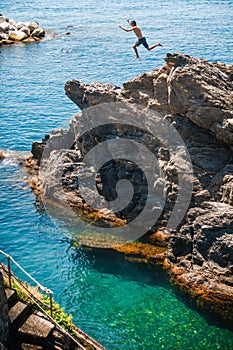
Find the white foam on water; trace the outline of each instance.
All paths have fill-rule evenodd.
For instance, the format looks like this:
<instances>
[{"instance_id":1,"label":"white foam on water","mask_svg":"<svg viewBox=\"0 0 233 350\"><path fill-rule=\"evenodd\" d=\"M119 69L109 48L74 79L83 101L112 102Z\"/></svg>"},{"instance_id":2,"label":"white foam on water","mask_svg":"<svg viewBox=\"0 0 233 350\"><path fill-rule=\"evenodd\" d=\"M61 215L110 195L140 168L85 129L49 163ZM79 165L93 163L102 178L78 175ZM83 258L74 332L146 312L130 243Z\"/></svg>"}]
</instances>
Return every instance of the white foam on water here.
<instances>
[{"instance_id":1,"label":"white foam on water","mask_svg":"<svg viewBox=\"0 0 233 350\"><path fill-rule=\"evenodd\" d=\"M28 152L21 151L0 149L0 153L2 153L5 158L4 157L1 161L0 159L0 167L2 168L7 167L11 167L11 166L15 167L19 166L23 159L31 154Z\"/></svg>"}]
</instances>

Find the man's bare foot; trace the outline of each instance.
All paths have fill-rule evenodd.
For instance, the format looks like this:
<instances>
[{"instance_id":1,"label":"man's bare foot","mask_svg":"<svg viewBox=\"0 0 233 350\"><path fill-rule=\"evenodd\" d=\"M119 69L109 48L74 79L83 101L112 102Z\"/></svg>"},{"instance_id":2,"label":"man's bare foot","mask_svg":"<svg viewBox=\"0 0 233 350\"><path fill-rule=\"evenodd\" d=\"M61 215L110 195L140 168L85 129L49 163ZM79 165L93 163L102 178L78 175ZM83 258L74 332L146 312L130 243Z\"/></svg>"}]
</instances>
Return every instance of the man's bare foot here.
<instances>
[{"instance_id":1,"label":"man's bare foot","mask_svg":"<svg viewBox=\"0 0 233 350\"><path fill-rule=\"evenodd\" d=\"M135 60L139 59L139 56L137 56L136 55Z\"/></svg>"},{"instance_id":2,"label":"man's bare foot","mask_svg":"<svg viewBox=\"0 0 233 350\"><path fill-rule=\"evenodd\" d=\"M160 46L164 46L159 42L147 48L148 51L150 51L156 47Z\"/></svg>"}]
</instances>

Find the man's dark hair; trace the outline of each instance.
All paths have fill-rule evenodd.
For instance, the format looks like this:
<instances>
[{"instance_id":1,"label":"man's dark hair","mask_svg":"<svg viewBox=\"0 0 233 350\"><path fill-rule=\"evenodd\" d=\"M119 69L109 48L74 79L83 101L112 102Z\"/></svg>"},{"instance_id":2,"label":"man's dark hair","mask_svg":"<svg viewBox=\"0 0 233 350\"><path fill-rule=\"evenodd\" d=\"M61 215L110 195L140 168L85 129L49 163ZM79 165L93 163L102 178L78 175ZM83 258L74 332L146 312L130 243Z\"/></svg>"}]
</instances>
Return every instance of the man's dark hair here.
<instances>
[{"instance_id":1,"label":"man's dark hair","mask_svg":"<svg viewBox=\"0 0 233 350\"><path fill-rule=\"evenodd\" d=\"M131 23L132 24L135 26L136 26L136 21L132 20Z\"/></svg>"}]
</instances>

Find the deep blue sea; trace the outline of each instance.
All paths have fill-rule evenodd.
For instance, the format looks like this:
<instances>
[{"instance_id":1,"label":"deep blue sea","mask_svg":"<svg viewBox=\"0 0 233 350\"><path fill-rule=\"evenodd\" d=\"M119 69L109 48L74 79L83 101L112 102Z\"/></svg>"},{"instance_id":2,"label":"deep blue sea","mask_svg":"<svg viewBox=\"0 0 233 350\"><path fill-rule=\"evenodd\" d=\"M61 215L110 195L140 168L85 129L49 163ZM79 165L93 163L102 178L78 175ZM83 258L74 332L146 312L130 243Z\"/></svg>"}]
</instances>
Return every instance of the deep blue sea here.
<instances>
[{"instance_id":1,"label":"deep blue sea","mask_svg":"<svg viewBox=\"0 0 233 350\"><path fill-rule=\"evenodd\" d=\"M127 261L121 256L114 253L76 248L66 231L58 228L42 209L26 183L27 175L15 159L30 151L32 142L40 139L54 128L65 126L78 109L64 94L64 84L68 79L77 79L89 83L95 81L110 82L120 86L125 81L143 72L151 70L162 65L167 52L179 52L203 58L210 61L221 61L233 65L233 1L198 0L143 0L123 0L47 1L1 0L0 12L6 17L21 21L38 20L41 26L57 34L56 38L31 45L16 45L0 47L1 78L0 111L0 149L9 156L0 163L0 249L10 254L39 281L54 291L55 298L68 313L72 313L74 322L82 329L100 342L109 350L162 350L191 349L228 350L233 349L233 333L214 319L197 311L184 297L169 284L166 274L158 267L152 267ZM137 20L150 45L158 41L164 45L148 53L143 47L139 47L140 59L135 61L132 46L135 41L134 34L119 30L118 25L127 25L126 18Z\"/></svg>"}]
</instances>

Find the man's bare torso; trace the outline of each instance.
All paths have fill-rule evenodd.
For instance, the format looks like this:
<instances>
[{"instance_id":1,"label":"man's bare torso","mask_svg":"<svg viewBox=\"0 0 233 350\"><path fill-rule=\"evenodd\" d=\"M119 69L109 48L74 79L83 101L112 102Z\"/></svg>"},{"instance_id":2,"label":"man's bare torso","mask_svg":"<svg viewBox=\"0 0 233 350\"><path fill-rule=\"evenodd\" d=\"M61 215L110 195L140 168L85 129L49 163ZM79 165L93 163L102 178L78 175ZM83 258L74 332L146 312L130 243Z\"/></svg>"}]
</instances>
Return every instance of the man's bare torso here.
<instances>
[{"instance_id":1,"label":"man's bare torso","mask_svg":"<svg viewBox=\"0 0 233 350\"><path fill-rule=\"evenodd\" d=\"M141 30L138 26L136 26L132 27L132 28L136 36L140 39L143 37Z\"/></svg>"}]
</instances>

